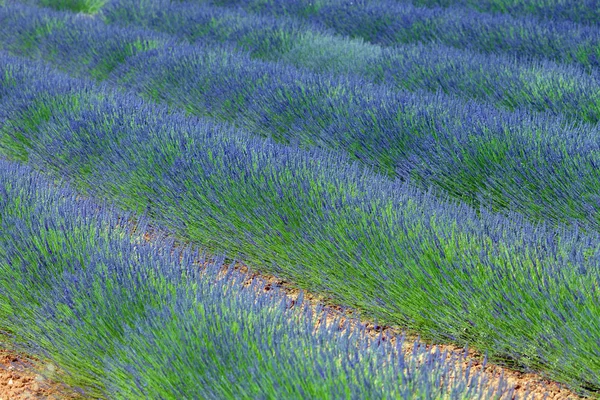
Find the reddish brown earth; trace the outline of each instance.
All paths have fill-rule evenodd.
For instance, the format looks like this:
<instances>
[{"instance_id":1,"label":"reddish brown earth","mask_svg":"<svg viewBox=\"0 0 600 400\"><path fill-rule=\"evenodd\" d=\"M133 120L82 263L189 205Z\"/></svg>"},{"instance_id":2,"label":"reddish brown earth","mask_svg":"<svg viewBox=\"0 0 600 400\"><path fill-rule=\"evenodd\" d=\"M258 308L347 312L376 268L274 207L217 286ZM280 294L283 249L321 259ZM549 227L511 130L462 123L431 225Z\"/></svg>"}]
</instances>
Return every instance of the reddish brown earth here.
<instances>
[{"instance_id":1,"label":"reddish brown earth","mask_svg":"<svg viewBox=\"0 0 600 400\"><path fill-rule=\"evenodd\" d=\"M473 350L468 350L464 365L470 364L473 371L483 371L487 375L489 384L494 385L502 375L504 381L515 388L512 398L523 398L539 400L583 399L559 383L544 378L538 374L521 372L505 367L487 363L484 368L482 361L484 357ZM304 291L304 302L310 304L315 309L318 304L326 305L328 311L326 323L331 323L337 318L341 318L342 322L346 321L353 325L364 325L371 338L381 337L385 340L395 341L397 337L405 336L406 342L405 350L408 355L412 349L412 342L418 338L418 333L408 331L402 327L378 326L368 319L362 317L354 310L338 305L330 299L320 295ZM246 285L250 285L254 279L264 283L259 286L260 290L267 292L276 288L281 290L294 300L298 297L300 290L293 284L269 274L255 271L243 263L235 263L234 269L243 273L247 274ZM449 344L436 344L426 346L432 350L437 349L458 355L464 354L465 349ZM150 242L166 234L151 231L143 234L143 240ZM222 273L226 272L229 265L222 268ZM174 247L178 247L182 244L176 242ZM506 396L503 400L510 400Z\"/></svg>"},{"instance_id":2,"label":"reddish brown earth","mask_svg":"<svg viewBox=\"0 0 600 400\"><path fill-rule=\"evenodd\" d=\"M489 363L483 366L483 356L472 350L468 350L464 364L465 368L470 362L472 371L482 371L487 375L490 385L496 384L501 376L510 385L514 387L513 398L505 397L501 400L509 400L517 397L539 400L584 399L568 390L565 386L532 373L524 373ZM313 294L304 292L304 301L309 303L314 309L319 304L326 304L328 309L326 324L332 323L337 318L341 318L342 322L349 321L351 325L364 325L371 338L381 338L393 342L404 334L406 341L404 349L408 355L412 350L412 343L419 337L413 332L408 332L404 329L386 326L375 325L367 319L358 317L355 311L340 307L327 298ZM264 280L266 284L262 287L262 291L269 291L278 288L282 290L293 299L297 298L300 291L290 283L270 275L254 273L249 275L247 285L255 278ZM452 345L445 344L427 345L433 351L437 349L458 355L464 354L465 349ZM248 274L249 268L242 264L237 264L234 268Z\"/></svg>"},{"instance_id":3,"label":"reddish brown earth","mask_svg":"<svg viewBox=\"0 0 600 400\"><path fill-rule=\"evenodd\" d=\"M62 384L52 381L51 377L55 372L56 368L51 364L45 364L14 351L3 348L0 351L0 400L18 400L41 399L55 400L56 399L75 399L82 398L74 392Z\"/></svg>"},{"instance_id":4,"label":"reddish brown earth","mask_svg":"<svg viewBox=\"0 0 600 400\"><path fill-rule=\"evenodd\" d=\"M52 376L56 368L50 364L44 365L40 362L7 349L0 349L0 400L19 399L77 399L82 397L62 384L52 381ZM492 386L501 376L515 387L514 395L536 399L582 399L561 385L535 374L518 372L505 367L488 364L484 367L481 361L483 356L469 349L465 364L470 363L472 370L483 371L488 377ZM329 299L322 296L304 292L304 301L314 308L319 304L326 304L328 311L325 323L330 324L337 318L352 325L363 324L371 337L394 341L403 333L409 343L417 338L415 333L408 332L400 327L378 326L366 319L359 317L355 311L337 305ZM257 289L266 292L279 288L295 301L301 291L291 283L271 275L254 272L246 265L237 262L233 268L247 274L246 285L257 279L262 283ZM437 349L457 354L464 354L464 349L451 345L438 345L428 345L431 350ZM146 241L153 241L157 235L146 233L142 238ZM410 350L408 343L405 349L408 354ZM228 268L224 266L223 273ZM323 323L321 319L317 324ZM502 400L508 400L507 396Z\"/></svg>"}]
</instances>

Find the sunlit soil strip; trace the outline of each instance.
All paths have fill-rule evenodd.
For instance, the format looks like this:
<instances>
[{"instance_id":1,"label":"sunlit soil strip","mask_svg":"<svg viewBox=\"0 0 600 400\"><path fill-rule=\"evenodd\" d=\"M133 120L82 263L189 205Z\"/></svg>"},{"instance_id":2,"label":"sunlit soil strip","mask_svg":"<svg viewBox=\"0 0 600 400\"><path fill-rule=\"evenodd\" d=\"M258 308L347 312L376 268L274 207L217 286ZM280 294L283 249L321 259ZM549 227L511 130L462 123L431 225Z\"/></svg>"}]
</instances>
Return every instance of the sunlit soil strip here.
<instances>
[{"instance_id":1,"label":"sunlit soil strip","mask_svg":"<svg viewBox=\"0 0 600 400\"><path fill-rule=\"evenodd\" d=\"M399 327L381 326L362 316L355 310L344 307L323 296L298 289L294 284L271 275L257 272L242 262L234 261L233 269L246 275L244 287L252 286L260 291L282 290L290 299L290 309L297 304L310 305L315 317L315 331L317 331L323 322L329 327L334 324L338 325L339 330L349 329L356 330L363 327L370 339L370 346L375 345L381 341L388 341L394 345L398 340L403 340L402 347L405 355L409 361L417 349L414 342L420 339L417 333ZM538 400L565 399L583 399L559 383L545 379L540 375L532 373L524 373L501 366L487 363L482 355L471 349L467 349L448 344L431 344L421 341L421 347L429 350L429 356L446 352L450 363L456 360L462 360L460 369L448 368L448 376L440 376L436 383L450 385L456 377L464 375L464 371L468 370L472 372L471 385L481 385L493 395L500 384L510 389L501 399L525 398ZM153 227L144 227L143 241L151 242L170 237L165 232L160 233ZM226 276L232 264L224 264L218 277ZM172 252L183 244L174 240ZM426 357L422 354L417 362L427 362ZM198 264L201 268L210 262L205 259L203 265ZM483 373L480 379L476 378L477 373Z\"/></svg>"},{"instance_id":2,"label":"sunlit soil strip","mask_svg":"<svg viewBox=\"0 0 600 400\"><path fill-rule=\"evenodd\" d=\"M544 379L539 375L531 373L524 373L484 362L482 355L472 350L444 344L431 345L422 342L422 346L429 349L431 354L448 352L449 359L463 359L462 366L464 370L469 369L473 372L481 372L485 374L481 383L488 389L495 387L502 382L509 387L514 387L513 395L502 399L514 398L553 399L577 399L581 398L558 383ZM405 355L410 356L414 351L413 341L419 338L414 332L407 332L399 328L378 325L359 315L355 310L348 309L331 303L329 299L309 293L303 292L303 301L309 303L316 313L325 305L325 322L328 326L332 324L339 324L341 330L348 325L357 329L359 324L364 326L373 343L389 340L393 345L400 338L404 337L403 348ZM262 288L263 292L279 288L295 301L301 292L290 283L272 276L252 274L247 282L248 286L255 277L264 280L265 284ZM461 375L461 370L456 371L450 370L450 378L448 383L453 382L453 376ZM245 272L249 271L248 267L239 263L235 268ZM323 319L319 317L315 329L322 323ZM423 358L421 362L427 362Z\"/></svg>"},{"instance_id":3,"label":"sunlit soil strip","mask_svg":"<svg viewBox=\"0 0 600 400\"><path fill-rule=\"evenodd\" d=\"M50 363L45 364L38 360L29 357L6 347L5 343L0 343L0 400L4 400L41 398L50 400L59 399L84 399L81 395L74 390L60 383L54 381L53 379L56 374L56 366Z\"/></svg>"},{"instance_id":4,"label":"sunlit soil strip","mask_svg":"<svg viewBox=\"0 0 600 400\"><path fill-rule=\"evenodd\" d=\"M371 346L381 341L388 341L393 344L404 336L403 349L408 360L412 360L411 354L415 352L413 341L416 335L386 326L378 326L364 318L358 321L356 312L331 303L329 299L299 290L290 283L279 279L271 275L258 274L242 263L236 262L232 269L246 274L245 286L252 286L260 291L267 292L274 290L282 290L290 299L290 309L299 301L306 305L310 305L314 313L315 331L325 322L326 326L337 324L340 330L346 329L357 330L362 326L369 335ZM466 351L451 345L427 345L423 343L423 348L428 348L431 355L447 352L449 361L463 360L461 369L449 368L448 374L434 378L438 384L451 384L456 376L463 376L465 369L470 369L475 377L475 372L484 372L482 379L473 378L470 384L492 390L500 384L515 388L501 399L523 398L544 399L576 399L580 398L554 382L547 381L534 374L524 374L501 367L482 363L480 355L471 350ZM52 381L56 369L55 365L43 363L3 348L0 352L0 400L13 399L26 399L35 396L50 399L77 399L82 397L62 384ZM150 242L158 240L156 233L144 233L142 241ZM218 277L224 277L230 269L231 264L223 266ZM416 362L427 363L426 355L422 355ZM173 250L182 243L173 242ZM135 235L131 237L134 241L141 236Z\"/></svg>"}]
</instances>

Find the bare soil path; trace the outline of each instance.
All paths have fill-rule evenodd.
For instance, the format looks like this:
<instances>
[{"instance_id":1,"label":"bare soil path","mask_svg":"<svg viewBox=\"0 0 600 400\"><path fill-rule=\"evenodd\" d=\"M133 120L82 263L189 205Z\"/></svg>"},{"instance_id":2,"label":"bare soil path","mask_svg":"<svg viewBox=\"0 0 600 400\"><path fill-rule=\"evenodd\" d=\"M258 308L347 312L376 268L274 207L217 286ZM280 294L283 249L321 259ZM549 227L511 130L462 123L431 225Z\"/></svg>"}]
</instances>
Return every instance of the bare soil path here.
<instances>
[{"instance_id":1,"label":"bare soil path","mask_svg":"<svg viewBox=\"0 0 600 400\"><path fill-rule=\"evenodd\" d=\"M28 357L15 351L4 348L0 348L0 400L18 400L41 399L53 400L64 399L79 399L82 397L61 383L54 382L51 378L55 371L55 366L51 364L44 364L37 360Z\"/></svg>"},{"instance_id":2,"label":"bare soil path","mask_svg":"<svg viewBox=\"0 0 600 400\"><path fill-rule=\"evenodd\" d=\"M25 399L79 399L84 397L62 384L52 380L56 367L51 364L46 364L4 347L0 342L0 400ZM503 398L503 400L513 399L514 397L553 400L583 398L573 393L560 384L546 379L536 374L518 372L505 367L489 364L483 366L481 355L472 350L468 350L465 365L470 364L472 370L483 371L488 377L488 381L492 386L502 376L509 384L514 386L513 396ZM411 352L411 346L407 345L417 338L416 333L404 330L400 327L378 326L364 318L358 318L355 311L336 304L329 299L304 291L304 302L315 308L320 304L325 305L328 311L326 323L332 323L337 318L355 325L362 324L369 334L382 340L396 341L403 333L407 340L406 353ZM263 283L255 287L266 292L279 288L295 301L301 291L291 283L271 275L258 273L242 263L236 263L233 268L248 275L245 284L250 285L255 279ZM464 354L466 350L453 345L436 344L427 346L432 350L437 349L457 354ZM143 235L143 241L155 241L159 235L154 232ZM224 273L228 266L224 266ZM175 244L176 248L181 244Z\"/></svg>"},{"instance_id":3,"label":"bare soil path","mask_svg":"<svg viewBox=\"0 0 600 400\"><path fill-rule=\"evenodd\" d=\"M494 385L502 377L514 388L513 395L502 399L503 400L518 398L525 398L539 400L583 399L559 383L546 379L537 374L520 372L501 366L490 364L483 365L483 356L474 351L469 349L464 363L465 367L470 363L472 371L482 371L487 375L490 385ZM408 332L399 327L379 326L365 318L361 318L359 323L355 312L332 303L328 298L304 292L304 301L310 303L312 307L316 308L318 304L326 304L329 311L327 324L331 322L337 317L351 321L351 323L364 325L371 336L375 338L379 337L393 342L403 335L406 339L405 351L408 355L412 350L412 343L419 337L413 332ZM289 297L296 299L301 292L290 283L272 276L261 274L251 274L247 284L254 276L267 282L261 290L270 291L277 287L285 292ZM433 351L437 349L458 355L465 354L465 349L453 345L441 344L427 346ZM241 263L234 267L244 272L248 272L249 268Z\"/></svg>"}]
</instances>

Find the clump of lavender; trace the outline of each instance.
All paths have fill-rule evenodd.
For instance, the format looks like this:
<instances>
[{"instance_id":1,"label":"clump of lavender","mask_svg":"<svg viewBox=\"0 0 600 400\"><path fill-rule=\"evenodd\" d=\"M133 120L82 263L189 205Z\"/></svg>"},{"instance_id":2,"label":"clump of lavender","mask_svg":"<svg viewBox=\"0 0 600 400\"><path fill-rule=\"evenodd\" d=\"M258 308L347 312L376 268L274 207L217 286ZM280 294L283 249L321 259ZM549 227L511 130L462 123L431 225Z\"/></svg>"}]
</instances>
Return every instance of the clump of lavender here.
<instances>
[{"instance_id":1,"label":"clump of lavender","mask_svg":"<svg viewBox=\"0 0 600 400\"><path fill-rule=\"evenodd\" d=\"M415 342L411 353L404 350L405 341L398 337L395 343L370 337L362 327L343 325L337 320L317 326L317 319L326 319L326 310L305 305L301 296L293 302L277 289L264 294L261 288L265 284L255 280L249 287L242 284L247 277L231 268L223 275L221 261L208 262L190 248L180 248L172 253L172 242L139 240L144 235L143 221L138 221L136 231L131 231L122 221L131 221L136 216L121 213L108 206L77 198L74 191L28 169L0 160L0 277L0 324L12 333L13 340L38 356L50 359L59 366L63 375L56 375L88 395L114 399L159 398L167 399L196 398L216 399L231 398L341 399L370 398L486 398L508 396L513 392L503 379L493 382L463 366L464 356L431 351Z\"/></svg>"}]
</instances>

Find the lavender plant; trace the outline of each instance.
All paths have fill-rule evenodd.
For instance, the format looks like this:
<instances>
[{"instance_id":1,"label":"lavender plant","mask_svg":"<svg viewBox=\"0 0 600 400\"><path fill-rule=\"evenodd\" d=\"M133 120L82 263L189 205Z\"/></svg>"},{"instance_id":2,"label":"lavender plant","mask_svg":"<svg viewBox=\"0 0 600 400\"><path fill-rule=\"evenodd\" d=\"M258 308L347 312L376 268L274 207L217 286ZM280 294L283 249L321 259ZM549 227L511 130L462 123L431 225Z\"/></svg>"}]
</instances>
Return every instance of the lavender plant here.
<instances>
[{"instance_id":1,"label":"lavender plant","mask_svg":"<svg viewBox=\"0 0 600 400\"><path fill-rule=\"evenodd\" d=\"M78 16L67 19L55 17L63 14L56 12L35 12L35 8L13 4L1 8L0 12L2 48L8 50L37 56L60 65L73 74L85 74L99 80L103 80L121 63L132 55L162 46L166 43L165 37L155 33L138 29L129 29L119 32L113 32L109 29L102 29L100 24L94 19ZM78 46L72 46L74 41Z\"/></svg>"},{"instance_id":2,"label":"lavender plant","mask_svg":"<svg viewBox=\"0 0 600 400\"><path fill-rule=\"evenodd\" d=\"M340 35L363 39L369 42L389 46L405 43L424 42L435 42L483 53L500 53L511 54L521 59L537 58L584 66L589 70L597 70L600 56L598 48L600 31L597 25L586 26L567 21L544 20L530 16L516 17L508 15L483 13L465 7L431 8L419 7L408 2L399 2L395 0L368 1L328 0L309 2L299 2L291 0L278 0L266 2L259 0L244 1L236 0L192 0L197 3L221 4L256 11L264 15L292 16L323 29L329 29Z\"/></svg>"},{"instance_id":3,"label":"lavender plant","mask_svg":"<svg viewBox=\"0 0 600 400\"><path fill-rule=\"evenodd\" d=\"M0 325L12 333L12 340L32 354L57 364L63 372L56 376L77 387L86 397L118 399L154 398L169 399L193 398L220 399L238 398L293 399L419 398L484 399L512 396L513 389L502 379L493 381L463 365L465 356L433 351L416 342L408 353L403 347L410 345L401 338L370 337L361 325L342 324L339 318L316 325L327 317L327 310L319 307L315 310L303 303L302 295L294 301L275 289L265 295L256 279L249 287L243 284L248 277L231 269L223 276L223 261L206 259L190 248L172 249L173 243L162 239L144 242L145 220L120 212L110 205L80 199L73 190L31 170L0 159ZM135 231L126 227L122 221L137 220Z\"/></svg>"},{"instance_id":4,"label":"lavender plant","mask_svg":"<svg viewBox=\"0 0 600 400\"><path fill-rule=\"evenodd\" d=\"M95 14L106 4L108 0L39 0L39 4L43 6L50 7L59 10L68 10L74 12L89 14Z\"/></svg>"},{"instance_id":5,"label":"lavender plant","mask_svg":"<svg viewBox=\"0 0 600 400\"><path fill-rule=\"evenodd\" d=\"M42 74L43 70L6 57L1 76L9 76L1 86L2 109L14 118L1 126L5 141L18 143L23 158L33 165L60 174L86 193L113 201L128 211L143 212L181 238L247 261L251 265L296 283L301 287L325 294L342 304L352 306L385 323L410 326L430 338L470 344L494 359L522 369L538 371L583 393L600 388L597 340L599 329L598 283L599 279L598 234L533 224L514 212L504 216L437 198L408 184L385 178L339 155L317 149L301 149L258 138L234 127L194 118L105 87L99 87L58 74ZM59 96L37 89L36 79L59 91Z\"/></svg>"},{"instance_id":6,"label":"lavender plant","mask_svg":"<svg viewBox=\"0 0 600 400\"><path fill-rule=\"evenodd\" d=\"M391 48L384 48L357 40L351 40L307 27L286 19L281 20L239 12L225 11L218 7L177 4L170 1L154 1L140 8L137 2L112 2L102 14L108 22L149 28L174 34L177 38L215 47L226 43L240 50L250 52L251 57L290 64L320 72L354 74L374 83L390 85L396 89L438 91L489 102L500 107L512 109L518 108L562 114L575 121L597 123L599 116L598 83L596 77L586 74L579 68L560 65L547 61L520 62L504 55L482 55L437 44L409 44ZM69 43L89 52L90 47L106 46L108 32L115 37L120 35L99 23L82 25L80 21L74 23L67 18L67 27L48 38L41 38L36 28L28 29L26 44L37 41L39 46L52 56L57 43ZM36 16L19 15L21 11L10 10L12 22L6 21L6 32L12 34L11 24L20 25L16 18L26 18L29 24L38 17L39 10L28 10ZM132 51L126 48L115 54L131 55ZM65 67L72 71L82 70L76 62L74 67ZM79 31L92 32L86 37L79 37ZM55 19L65 20L65 16L50 14ZM101 78L108 68L104 68L96 75ZM128 31L121 40L128 43ZM98 37L104 37L97 45L94 39ZM107 58L113 53L100 51ZM73 59L69 51L65 58ZM137 43L139 51L144 43ZM148 43L155 43L151 37Z\"/></svg>"},{"instance_id":7,"label":"lavender plant","mask_svg":"<svg viewBox=\"0 0 600 400\"><path fill-rule=\"evenodd\" d=\"M596 0L586 0L574 2L567 0L452 0L410 0L411 3L419 6L436 7L453 7L457 6L470 8L479 12L494 13L502 13L514 16L532 16L547 20L561 20L597 26L600 20L600 10Z\"/></svg>"},{"instance_id":8,"label":"lavender plant","mask_svg":"<svg viewBox=\"0 0 600 400\"><path fill-rule=\"evenodd\" d=\"M546 61L526 61L502 54L481 54L466 50L461 50L437 43L418 44L404 44L390 48L332 35L328 31L310 26L303 26L288 18L273 18L260 14L252 14L192 3L178 3L167 0L155 0L140 8L135 1L119 0L109 4L103 14L106 22L129 26L138 26L169 33L193 43L231 43L241 50L250 52L253 58L284 62L322 72L356 74L376 83L385 83L399 89L441 91L455 95L491 102L500 107L527 109L537 111L547 110L573 117L574 121L598 122L599 109L597 76L590 76L579 68ZM304 3L291 2L284 7L295 8ZM270 4L268 10L277 9L277 4ZM252 2L243 2L244 7L251 7Z\"/></svg>"},{"instance_id":9,"label":"lavender plant","mask_svg":"<svg viewBox=\"0 0 600 400\"><path fill-rule=\"evenodd\" d=\"M256 134L303 147L314 146L343 152L385 175L411 180L425 188L438 188L476 207L482 202L498 211L511 209L523 213L533 220L580 225L586 229L598 229L600 204L597 200L598 172L597 168L598 128L583 124L576 126L567 118L545 114L530 114L520 110L505 113L485 104L459 101L447 95L437 94L397 92L384 86L370 85L359 77L316 74L275 63L258 61L226 51L179 46L150 50L159 43L154 34L147 37L138 31L129 39L130 29L112 31L101 24L92 24L88 34L79 35L72 29L56 29L36 47L50 55L44 57L67 65L76 64L72 69L106 78L112 83L196 115L227 121ZM84 54L60 48L73 40ZM9 48L19 48L19 38L13 35L6 41ZM80 62L90 54L102 54L86 65ZM95 51L95 37L105 37L102 47ZM598 114L595 105L589 105L589 115ZM126 57L127 49L139 55ZM19 13L6 14L8 19ZM589 93L595 92L590 82Z\"/></svg>"}]
</instances>

